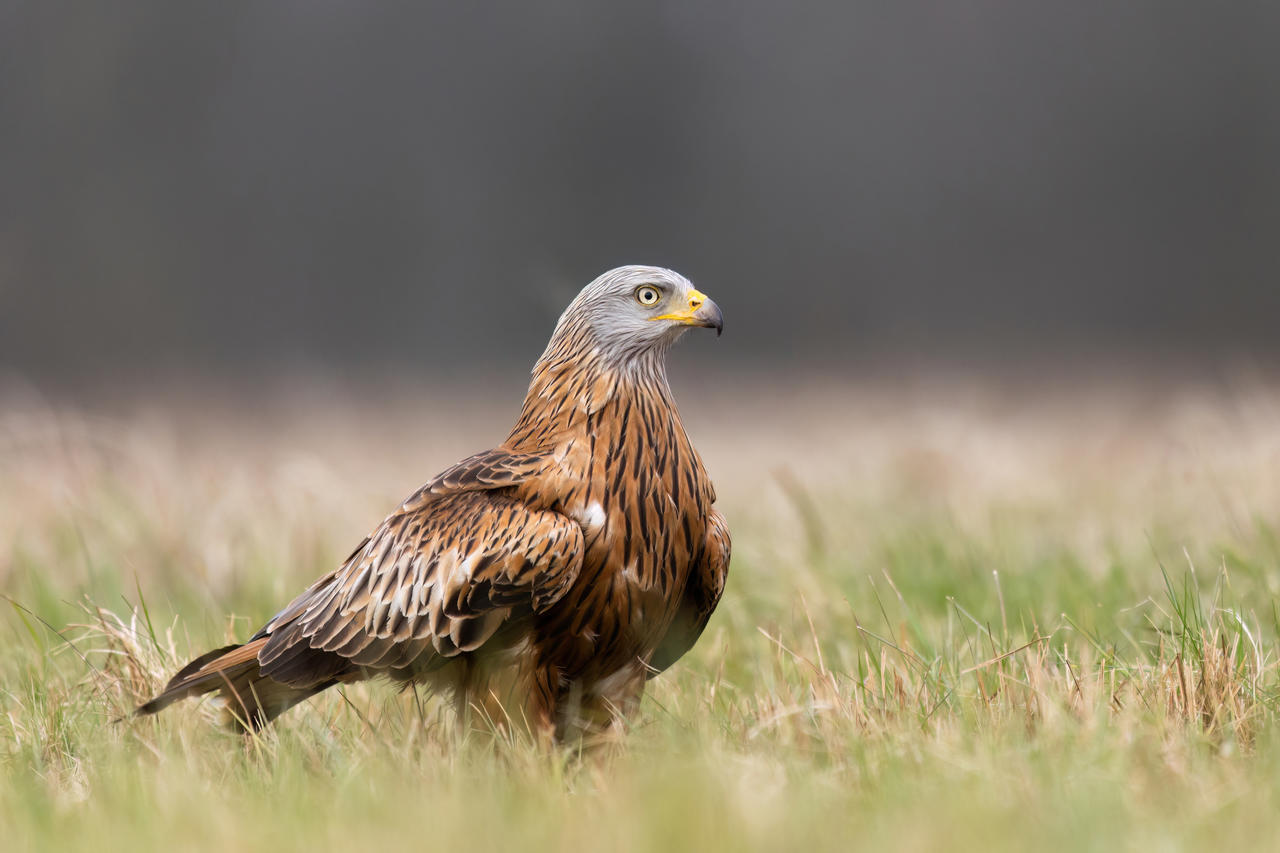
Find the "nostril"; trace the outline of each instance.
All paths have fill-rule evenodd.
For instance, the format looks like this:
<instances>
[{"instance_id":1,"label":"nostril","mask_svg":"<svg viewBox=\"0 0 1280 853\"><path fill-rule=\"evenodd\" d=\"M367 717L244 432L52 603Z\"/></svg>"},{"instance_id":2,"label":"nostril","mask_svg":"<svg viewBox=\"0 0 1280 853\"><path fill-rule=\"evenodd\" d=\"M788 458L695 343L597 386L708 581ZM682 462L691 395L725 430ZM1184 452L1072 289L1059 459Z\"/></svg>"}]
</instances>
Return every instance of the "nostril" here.
<instances>
[{"instance_id":1,"label":"nostril","mask_svg":"<svg viewBox=\"0 0 1280 853\"><path fill-rule=\"evenodd\" d=\"M690 307L695 309L699 307L703 304L703 300L692 296L689 300Z\"/></svg>"}]
</instances>

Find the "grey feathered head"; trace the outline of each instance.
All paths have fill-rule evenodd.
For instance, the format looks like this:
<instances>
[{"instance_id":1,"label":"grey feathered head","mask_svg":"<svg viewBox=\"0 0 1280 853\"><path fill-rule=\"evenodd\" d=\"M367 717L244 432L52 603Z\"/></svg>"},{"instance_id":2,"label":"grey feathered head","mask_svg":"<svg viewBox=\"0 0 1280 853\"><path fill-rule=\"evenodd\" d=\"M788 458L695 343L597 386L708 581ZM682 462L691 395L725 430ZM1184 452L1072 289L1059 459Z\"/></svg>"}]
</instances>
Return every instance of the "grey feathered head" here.
<instances>
[{"instance_id":1,"label":"grey feathered head","mask_svg":"<svg viewBox=\"0 0 1280 853\"><path fill-rule=\"evenodd\" d=\"M586 329L607 358L625 359L637 356L647 351L665 349L690 327L714 328L719 335L723 325L722 314L717 305L678 273L664 268L633 265L610 270L586 286L566 309L559 322L553 340L575 329Z\"/></svg>"}]
</instances>

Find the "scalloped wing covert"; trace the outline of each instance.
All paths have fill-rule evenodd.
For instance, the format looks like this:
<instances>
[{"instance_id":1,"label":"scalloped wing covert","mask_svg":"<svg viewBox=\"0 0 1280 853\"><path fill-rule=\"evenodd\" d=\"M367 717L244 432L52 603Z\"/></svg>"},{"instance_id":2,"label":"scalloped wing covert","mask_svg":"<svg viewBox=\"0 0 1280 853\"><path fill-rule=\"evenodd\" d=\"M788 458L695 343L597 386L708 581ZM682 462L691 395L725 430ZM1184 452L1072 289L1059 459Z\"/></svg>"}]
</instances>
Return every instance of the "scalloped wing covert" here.
<instances>
[{"instance_id":1,"label":"scalloped wing covert","mask_svg":"<svg viewBox=\"0 0 1280 853\"><path fill-rule=\"evenodd\" d=\"M424 664L424 656L450 657L479 649L507 621L543 611L561 598L577 576L582 563L583 534L576 522L556 512L531 509L491 485L445 485L439 494L431 491L445 476L435 479L384 521L339 570L320 580L269 622L257 635L268 639L259 657L263 675L298 686L330 673L314 668L314 652L329 653L359 667L397 669ZM445 474L469 467L460 481L493 481L492 465L468 465L470 459Z\"/></svg>"}]
</instances>

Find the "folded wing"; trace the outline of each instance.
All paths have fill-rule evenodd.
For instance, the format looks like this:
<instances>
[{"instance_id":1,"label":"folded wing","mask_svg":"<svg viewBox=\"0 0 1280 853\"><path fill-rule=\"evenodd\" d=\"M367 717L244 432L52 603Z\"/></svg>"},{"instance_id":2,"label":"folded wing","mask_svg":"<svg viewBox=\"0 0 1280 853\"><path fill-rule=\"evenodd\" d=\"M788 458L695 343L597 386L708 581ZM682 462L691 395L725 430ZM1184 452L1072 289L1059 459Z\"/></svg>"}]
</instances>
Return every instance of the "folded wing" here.
<instances>
[{"instance_id":1,"label":"folded wing","mask_svg":"<svg viewBox=\"0 0 1280 853\"><path fill-rule=\"evenodd\" d=\"M695 562L673 622L649 661L649 677L656 675L669 667L692 648L705 628L724 590L730 561L731 543L727 522L719 512L713 509L708 512L706 533L702 550Z\"/></svg>"},{"instance_id":2,"label":"folded wing","mask_svg":"<svg viewBox=\"0 0 1280 853\"><path fill-rule=\"evenodd\" d=\"M263 675L297 687L317 683L353 666L387 671L426 666L436 657L446 658L481 648L504 625L550 607L567 591L581 568L584 535L576 522L558 513L524 506L505 487L525 479L541 460L491 453L465 460L428 484L381 524L340 569L317 582L269 622L255 637L267 639L258 657Z\"/></svg>"}]
</instances>

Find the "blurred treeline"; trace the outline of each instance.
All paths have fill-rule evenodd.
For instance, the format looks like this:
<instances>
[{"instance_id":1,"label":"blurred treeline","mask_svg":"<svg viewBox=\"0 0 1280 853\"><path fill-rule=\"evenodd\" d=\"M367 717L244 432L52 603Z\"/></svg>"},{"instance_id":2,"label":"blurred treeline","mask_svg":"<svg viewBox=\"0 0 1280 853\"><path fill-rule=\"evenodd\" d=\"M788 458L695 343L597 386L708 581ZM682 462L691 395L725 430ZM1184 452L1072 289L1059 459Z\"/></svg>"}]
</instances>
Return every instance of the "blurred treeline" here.
<instances>
[{"instance_id":1,"label":"blurred treeline","mask_svg":"<svg viewBox=\"0 0 1280 853\"><path fill-rule=\"evenodd\" d=\"M961 355L1055 359L1099 352L1271 353L1280 294L1280 7L1264 2L862 3L642 2L353 3L334 0L194 4L155 0L69 4L33 1L0 3L0 366L27 376L92 378L170 370L250 375L264 364L342 369L529 363L570 293L605 268L630 261L670 265L688 274L725 308L726 339L705 356L746 364L905 357L944 360Z\"/></svg>"}]
</instances>

